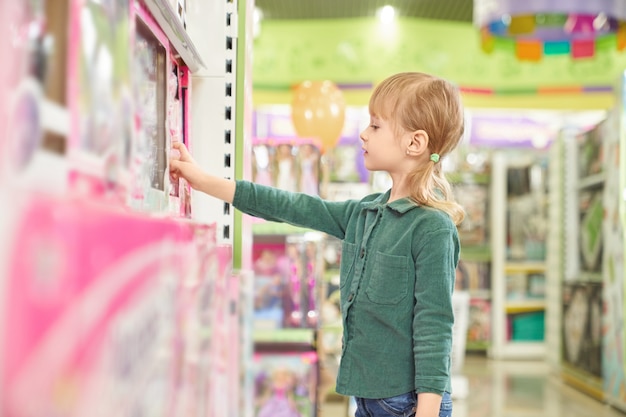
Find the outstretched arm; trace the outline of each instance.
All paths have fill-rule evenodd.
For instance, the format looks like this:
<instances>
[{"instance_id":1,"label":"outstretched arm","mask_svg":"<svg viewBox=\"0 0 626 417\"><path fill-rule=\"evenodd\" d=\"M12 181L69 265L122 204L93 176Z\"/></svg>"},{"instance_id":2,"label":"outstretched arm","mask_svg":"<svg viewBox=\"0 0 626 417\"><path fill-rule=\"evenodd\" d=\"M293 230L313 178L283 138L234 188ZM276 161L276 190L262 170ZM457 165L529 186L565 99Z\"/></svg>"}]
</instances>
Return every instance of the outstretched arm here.
<instances>
[{"instance_id":1,"label":"outstretched arm","mask_svg":"<svg viewBox=\"0 0 626 417\"><path fill-rule=\"evenodd\" d=\"M259 185L248 181L235 181L222 178L211 175L202 170L182 143L175 143L172 148L181 155L170 159L170 177L175 181L183 177L190 185L194 189L229 203L242 212L257 217L276 222L283 222L324 232L343 240L348 222L359 202L355 200L350 200L343 202L327 202L318 197L302 193L291 192L272 187Z\"/></svg>"},{"instance_id":2,"label":"outstretched arm","mask_svg":"<svg viewBox=\"0 0 626 417\"><path fill-rule=\"evenodd\" d=\"M172 146L174 150L178 151L180 155L178 159L174 158L170 159L170 175L172 179L184 178L190 185L194 189L202 192L229 203L233 203L236 185L235 181L226 179L211 175L202 170L193 158L183 143L179 142L175 142Z\"/></svg>"}]
</instances>

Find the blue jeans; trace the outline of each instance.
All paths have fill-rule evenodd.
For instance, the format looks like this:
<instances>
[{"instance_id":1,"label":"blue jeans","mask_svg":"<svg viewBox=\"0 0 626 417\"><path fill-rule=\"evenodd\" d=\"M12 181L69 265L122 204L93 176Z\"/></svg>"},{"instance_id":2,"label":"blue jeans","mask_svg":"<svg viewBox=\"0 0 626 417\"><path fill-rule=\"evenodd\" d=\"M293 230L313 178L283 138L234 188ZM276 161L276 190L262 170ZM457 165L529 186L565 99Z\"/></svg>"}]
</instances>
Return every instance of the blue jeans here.
<instances>
[{"instance_id":1,"label":"blue jeans","mask_svg":"<svg viewBox=\"0 0 626 417\"><path fill-rule=\"evenodd\" d=\"M411 417L415 415L417 400L417 396L415 392L410 392L398 396L382 399L373 399L355 398L357 406L355 417ZM452 400L449 393L444 393L439 413L439 417L452 417Z\"/></svg>"}]
</instances>

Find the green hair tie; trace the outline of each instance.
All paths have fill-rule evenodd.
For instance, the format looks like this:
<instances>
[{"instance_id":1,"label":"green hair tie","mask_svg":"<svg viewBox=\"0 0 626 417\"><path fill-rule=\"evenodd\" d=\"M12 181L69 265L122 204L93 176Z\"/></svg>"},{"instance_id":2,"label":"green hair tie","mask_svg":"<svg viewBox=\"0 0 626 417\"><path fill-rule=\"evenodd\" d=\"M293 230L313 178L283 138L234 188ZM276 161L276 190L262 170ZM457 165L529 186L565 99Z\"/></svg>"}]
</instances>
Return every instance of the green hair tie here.
<instances>
[{"instance_id":1,"label":"green hair tie","mask_svg":"<svg viewBox=\"0 0 626 417\"><path fill-rule=\"evenodd\" d=\"M429 159L435 163L437 163L438 162L440 158L439 154L435 153L432 153Z\"/></svg>"}]
</instances>

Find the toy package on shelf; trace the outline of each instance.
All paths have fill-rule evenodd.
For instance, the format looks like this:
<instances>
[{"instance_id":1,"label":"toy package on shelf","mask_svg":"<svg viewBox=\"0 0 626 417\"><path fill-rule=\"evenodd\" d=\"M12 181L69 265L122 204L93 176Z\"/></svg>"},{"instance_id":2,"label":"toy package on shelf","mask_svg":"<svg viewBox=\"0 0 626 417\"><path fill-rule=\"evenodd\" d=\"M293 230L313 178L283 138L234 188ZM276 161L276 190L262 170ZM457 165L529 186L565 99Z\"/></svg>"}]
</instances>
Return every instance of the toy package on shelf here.
<instances>
[{"instance_id":1,"label":"toy package on shelf","mask_svg":"<svg viewBox=\"0 0 626 417\"><path fill-rule=\"evenodd\" d=\"M507 170L507 260L527 260L544 261L546 256L545 242L548 229L547 218L547 201L546 197L547 191L545 180L545 160L538 159L521 166L510 166Z\"/></svg>"},{"instance_id":2,"label":"toy package on shelf","mask_svg":"<svg viewBox=\"0 0 626 417\"><path fill-rule=\"evenodd\" d=\"M454 195L456 200L466 210L466 217L459 226L459 237L463 245L485 245L488 239L487 226L489 217L487 211L489 198L488 194L489 190L487 184L467 183L456 183L454 186Z\"/></svg>"},{"instance_id":3,"label":"toy package on shelf","mask_svg":"<svg viewBox=\"0 0 626 417\"><path fill-rule=\"evenodd\" d=\"M4 129L0 139L0 180L30 191L63 194L67 191L67 160L66 156L70 131L70 121L67 105L67 36L69 0L53 3L49 2L16 2L3 5L2 16L8 19L2 26L6 33L2 40L7 42L3 49L6 61L11 63L0 71L2 86L0 93L0 126Z\"/></svg>"},{"instance_id":4,"label":"toy package on shelf","mask_svg":"<svg viewBox=\"0 0 626 417\"><path fill-rule=\"evenodd\" d=\"M281 353L258 353L254 355L253 366L255 391L254 396L255 401L254 412L254 417L313 417L317 415L317 354L314 350L307 352Z\"/></svg>"},{"instance_id":5,"label":"toy package on shelf","mask_svg":"<svg viewBox=\"0 0 626 417\"><path fill-rule=\"evenodd\" d=\"M234 305L230 302L232 296L229 279L232 275L231 267L232 255L230 246L223 246L219 245L216 252L217 260L217 270L214 276L213 298L211 304L211 318L212 326L209 334L211 340L208 358L198 358L209 362L210 366L203 376L206 380L204 397L199 399L200 404L206 405L208 417L218 417L232 414L231 410L236 409L237 405L232 403L234 393L230 391L235 388L232 380L239 375L239 359L238 354L239 342L234 346L230 344L237 339L238 327L233 325L232 309Z\"/></svg>"},{"instance_id":6,"label":"toy package on shelf","mask_svg":"<svg viewBox=\"0 0 626 417\"><path fill-rule=\"evenodd\" d=\"M11 7L15 17L11 31L19 34L11 59L15 63L10 74L10 88L3 92L3 105L7 106L7 122L16 139L4 146L5 175L22 190L77 196L107 204L182 217L190 217L190 186L184 181L170 182L167 165L171 144L176 141L186 141L188 136L188 69L142 1L126 0L115 2L63 0L59 2L29 2ZM167 0L149 0L157 3Z\"/></svg>"},{"instance_id":7,"label":"toy package on shelf","mask_svg":"<svg viewBox=\"0 0 626 417\"><path fill-rule=\"evenodd\" d=\"M288 272L288 262L285 253L285 247L283 243L273 244L255 242L253 247L254 267L254 328L275 329L283 327L285 313L284 308L286 287Z\"/></svg>"},{"instance_id":8,"label":"toy package on shelf","mask_svg":"<svg viewBox=\"0 0 626 417\"><path fill-rule=\"evenodd\" d=\"M273 185L279 188L299 191L310 194L318 194L327 199L334 200L342 200L348 198L359 198L371 192L370 174L364 165L363 158L358 157L361 151L360 131L369 121L369 115L364 108L347 108L343 127L340 137L334 146L325 149L317 138L302 138L295 132L290 106L273 105L258 107L254 113L253 130L255 135L254 148L253 180L258 183Z\"/></svg>"},{"instance_id":9,"label":"toy package on shelf","mask_svg":"<svg viewBox=\"0 0 626 417\"><path fill-rule=\"evenodd\" d=\"M578 185L579 235L580 242L579 247L580 266L583 272L600 272L603 246L603 229L602 225L605 211L603 203L604 185L604 172L608 156L605 153L605 143L612 133L607 131L610 126L609 120L605 120L594 127L578 135L577 142Z\"/></svg>"},{"instance_id":10,"label":"toy package on shelf","mask_svg":"<svg viewBox=\"0 0 626 417\"><path fill-rule=\"evenodd\" d=\"M255 329L274 330L284 328L317 328L319 309L318 304L320 275L323 268L320 261L321 253L321 236L316 233L308 233L301 235L290 235L277 243L255 241L253 246L254 276L254 317Z\"/></svg>"},{"instance_id":11,"label":"toy package on shelf","mask_svg":"<svg viewBox=\"0 0 626 417\"><path fill-rule=\"evenodd\" d=\"M490 266L489 262L464 260L460 259L456 271L455 289L460 290L469 290L470 292L485 291L489 291L491 286L491 279Z\"/></svg>"},{"instance_id":12,"label":"toy package on shelf","mask_svg":"<svg viewBox=\"0 0 626 417\"><path fill-rule=\"evenodd\" d=\"M604 220L602 224L603 244L602 266L603 274L603 286L602 371L605 394L608 402L619 405L622 410L626 410L626 367L624 363L623 343L624 337L624 273L625 248L624 241L626 220L624 209L623 188L619 185L623 183L624 177L620 173L625 173L623 156L626 130L624 126L624 106L623 73L620 91L621 98L615 110L611 112L606 125L604 143L605 155L605 179L603 195Z\"/></svg>"},{"instance_id":13,"label":"toy package on shelf","mask_svg":"<svg viewBox=\"0 0 626 417\"><path fill-rule=\"evenodd\" d=\"M135 26L135 39L132 58L132 64L134 111L133 139L129 147L128 166L128 204L135 209L151 212L163 212L182 217L191 217L191 189L184 179L172 183L167 173L167 161L172 143L183 142L190 146L188 142L189 92L189 69L175 58L176 52L168 42L160 28L145 7L138 7L136 11Z\"/></svg>"},{"instance_id":14,"label":"toy package on shelf","mask_svg":"<svg viewBox=\"0 0 626 417\"><path fill-rule=\"evenodd\" d=\"M511 300L541 299L545 298L545 291L546 281L544 273L535 273L522 272L518 273L507 273L505 277L506 279L506 299Z\"/></svg>"},{"instance_id":15,"label":"toy package on shelf","mask_svg":"<svg viewBox=\"0 0 626 417\"><path fill-rule=\"evenodd\" d=\"M216 318L221 296L218 289L221 281L224 279L222 270L226 265L226 260L216 246L215 227L199 227L194 230L193 251L188 253L188 257L185 261L189 268L177 289L176 318L177 318L175 351L176 355L174 362L177 366L175 376L176 383L173 392L173 410L175 415L197 415L205 408L210 397L210 384L215 373L214 346L220 340L217 330L218 324Z\"/></svg>"},{"instance_id":16,"label":"toy package on shelf","mask_svg":"<svg viewBox=\"0 0 626 417\"><path fill-rule=\"evenodd\" d=\"M203 379L220 361L203 361L222 339L213 337L220 326L215 324L215 285L227 259L220 262L215 251L215 226L185 224L168 219L149 219L79 199L31 197L14 199L14 209L7 213L13 225L9 234L1 237L0 246L9 253L8 262L0 264L0 292L3 296L0 330L0 339L5 341L0 358L0 378L2 415L13 417L51 415L63 417L104 416L125 414L131 411L166 416L178 409L200 409L206 397ZM63 392L72 392L71 396L58 396Z\"/></svg>"},{"instance_id":17,"label":"toy package on shelf","mask_svg":"<svg viewBox=\"0 0 626 417\"><path fill-rule=\"evenodd\" d=\"M319 190L321 178L320 161L321 156L320 147L316 140L293 137L282 139L255 139L253 147L253 181L260 184L274 186L284 190L301 192L311 195L319 195Z\"/></svg>"},{"instance_id":18,"label":"toy package on shelf","mask_svg":"<svg viewBox=\"0 0 626 417\"><path fill-rule=\"evenodd\" d=\"M68 106L70 113L70 139L68 145L68 155L70 167L69 180L72 190L88 198L96 197L120 204L125 203L128 186L128 170L132 147L134 123L132 108L133 89L131 76L132 66L132 43L127 35L134 19L130 0L112 3L89 0L84 2L70 2L70 14L68 54ZM110 39L125 39L125 41L111 42ZM99 24L106 21L110 24Z\"/></svg>"},{"instance_id":19,"label":"toy package on shelf","mask_svg":"<svg viewBox=\"0 0 626 417\"><path fill-rule=\"evenodd\" d=\"M236 351L235 355L239 357L238 364L238 374L231 373L231 383L237 386L231 391L231 395L237 403L236 407L239 412L228 415L252 416L254 408L254 381L253 362L254 346L253 299L254 291L253 287L254 275L253 270L237 270L233 272L232 282L234 286L238 287L237 302L237 307L233 312L233 320L237 320L239 331Z\"/></svg>"},{"instance_id":20,"label":"toy package on shelf","mask_svg":"<svg viewBox=\"0 0 626 417\"><path fill-rule=\"evenodd\" d=\"M230 344L234 343L231 309L224 283L232 259L216 245L216 225L179 221L189 216L188 183L170 184L167 172L168 152L173 141L186 141L189 95L187 62L172 45L188 35L178 26L177 39L170 39L148 10L147 4L169 7L169 0L76 1L75 0L2 3L0 18L6 25L7 43L2 39L10 69L0 71L1 93L0 126L13 132L11 143L0 138L0 203L5 208L0 219L0 415L7 417L45 416L69 417L127 415L205 415L211 417L230 415L236 401L224 386L234 387ZM208 402L211 396L230 400Z\"/></svg>"},{"instance_id":21,"label":"toy package on shelf","mask_svg":"<svg viewBox=\"0 0 626 417\"><path fill-rule=\"evenodd\" d=\"M491 328L492 324L491 315L491 303L489 300L477 298L470 299L469 314L466 345L468 350L478 349L482 349L489 345L491 341Z\"/></svg>"},{"instance_id":22,"label":"toy package on shelf","mask_svg":"<svg viewBox=\"0 0 626 417\"><path fill-rule=\"evenodd\" d=\"M603 172L605 163L606 156L604 152L604 147L603 143L607 134L604 130L607 128L608 123L604 120L594 127L580 134L577 139L578 143L578 174L580 178L588 177Z\"/></svg>"},{"instance_id":23,"label":"toy package on shelf","mask_svg":"<svg viewBox=\"0 0 626 417\"><path fill-rule=\"evenodd\" d=\"M603 197L603 191L601 188L592 190L582 190L579 192L580 234L580 242L579 246L582 271L593 272L600 272L603 246L602 224L604 216Z\"/></svg>"},{"instance_id":24,"label":"toy package on shelf","mask_svg":"<svg viewBox=\"0 0 626 417\"><path fill-rule=\"evenodd\" d=\"M602 378L602 335L603 317L602 284L598 282L589 282L587 283L566 283L563 289L563 319L562 336L564 351L564 362L580 370L598 378Z\"/></svg>"}]
</instances>

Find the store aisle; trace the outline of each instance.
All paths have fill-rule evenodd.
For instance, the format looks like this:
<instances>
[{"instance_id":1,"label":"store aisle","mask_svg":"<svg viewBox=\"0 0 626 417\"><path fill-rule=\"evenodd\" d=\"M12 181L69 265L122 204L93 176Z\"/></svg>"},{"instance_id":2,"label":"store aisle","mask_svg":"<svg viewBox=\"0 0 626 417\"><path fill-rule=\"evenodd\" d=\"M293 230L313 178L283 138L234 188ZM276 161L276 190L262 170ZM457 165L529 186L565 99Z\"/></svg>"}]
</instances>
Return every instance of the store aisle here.
<instances>
[{"instance_id":1,"label":"store aisle","mask_svg":"<svg viewBox=\"0 0 626 417\"><path fill-rule=\"evenodd\" d=\"M625 413L601 403L565 384L557 376L550 373L546 364L542 362L522 361L518 362L508 361L493 361L481 356L469 355L465 361L464 373L469 383L469 396L462 400L455 400L453 417L626 417ZM346 417L346 407L337 401L321 404L320 417Z\"/></svg>"},{"instance_id":2,"label":"store aisle","mask_svg":"<svg viewBox=\"0 0 626 417\"><path fill-rule=\"evenodd\" d=\"M594 399L563 383L557 375L551 374L547 365L543 362L523 361L493 361L481 356L468 355L463 372L468 377L470 394L465 400L456 400L454 417L598 417L625 417L625 414Z\"/></svg>"}]
</instances>

